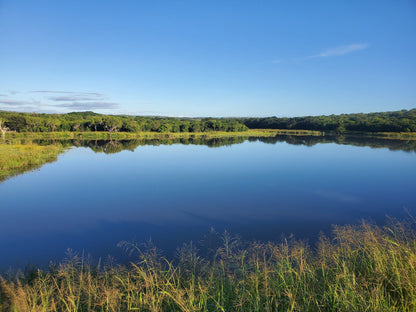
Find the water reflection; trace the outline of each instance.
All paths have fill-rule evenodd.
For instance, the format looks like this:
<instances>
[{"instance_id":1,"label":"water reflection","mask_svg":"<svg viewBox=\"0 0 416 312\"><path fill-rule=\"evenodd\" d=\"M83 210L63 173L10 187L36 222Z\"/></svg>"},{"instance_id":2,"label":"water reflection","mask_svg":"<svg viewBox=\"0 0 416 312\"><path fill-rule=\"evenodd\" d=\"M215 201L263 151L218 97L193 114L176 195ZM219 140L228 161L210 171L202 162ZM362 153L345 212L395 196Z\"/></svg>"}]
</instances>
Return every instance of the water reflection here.
<instances>
[{"instance_id":1,"label":"water reflection","mask_svg":"<svg viewBox=\"0 0 416 312\"><path fill-rule=\"evenodd\" d=\"M236 144L240 144L246 141L253 142L262 142L268 144L274 144L282 142L293 145L298 145L313 146L317 144L322 144L331 143L364 147L377 148L387 148L394 151L397 150L408 152L416 152L416 140L406 140L392 139L374 138L355 136L317 136L285 135L279 135L272 137L234 137L212 138L166 138L162 139L158 138L148 139L118 140L81 140L77 139L71 140L33 140L33 142L40 145L57 144L61 144L65 146L86 147L90 148L95 152L102 152L108 154L117 153L126 150L134 151L138 146L154 146L180 144L185 145L204 145L213 148L224 146L230 146Z\"/></svg>"},{"instance_id":2,"label":"water reflection","mask_svg":"<svg viewBox=\"0 0 416 312\"><path fill-rule=\"evenodd\" d=\"M272 137L233 137L211 138L200 137L196 138L191 137L187 138L163 138L141 139L115 140L83 140L79 139L63 140L18 140L18 144L37 144L42 146L49 145L61 145L64 147L87 147L97 153L114 154L126 150L134 152L138 146L154 146L180 144L183 145L202 145L214 148L225 146L230 146L247 142L260 142L268 144L286 143L293 145L302 145L311 147L320 144L333 143L342 145L346 145L375 148L385 148L394 151L416 152L416 140L407 140L391 139L373 138L358 136L313 136L291 135L279 135ZM55 159L41 164L31 165L12 169L8 172L0 175L0 182L17 175L38 169L44 164L55 161Z\"/></svg>"},{"instance_id":3,"label":"water reflection","mask_svg":"<svg viewBox=\"0 0 416 312\"><path fill-rule=\"evenodd\" d=\"M319 144L332 143L346 145L375 148L387 148L390 150L395 151L416 152L416 140L404 140L394 139L374 138L358 136L344 136L340 135L336 136L303 136L283 135L279 135L274 137L252 138L247 139L250 141L259 141L270 144L275 144L278 142L284 142L289 144L298 145L315 146L313 145Z\"/></svg>"},{"instance_id":4,"label":"water reflection","mask_svg":"<svg viewBox=\"0 0 416 312\"><path fill-rule=\"evenodd\" d=\"M212 226L219 232L225 230L242 235L243 239L270 240L279 239L282 234L294 233L300 238L310 238L322 231L328 231L332 224L354 223L365 217L384 222L386 214L401 217L404 207L416 210L414 191L416 171L414 142L394 140L341 137L278 136L271 138L246 137L211 139L205 138L173 139L152 139L109 141L100 140L36 141L39 145L58 144L80 147L71 149L59 157L57 162L46 165L36 172L19 176L0 184L0 250L5 251L0 259L0 268L17 262L24 264L30 260L39 264L61 258L67 248L89 252L98 257L116 253L116 246L119 241L132 239L141 242L151 238L164 250L173 250L184 241L199 240ZM358 148L353 146L367 146L372 148Z\"/></svg>"}]
</instances>

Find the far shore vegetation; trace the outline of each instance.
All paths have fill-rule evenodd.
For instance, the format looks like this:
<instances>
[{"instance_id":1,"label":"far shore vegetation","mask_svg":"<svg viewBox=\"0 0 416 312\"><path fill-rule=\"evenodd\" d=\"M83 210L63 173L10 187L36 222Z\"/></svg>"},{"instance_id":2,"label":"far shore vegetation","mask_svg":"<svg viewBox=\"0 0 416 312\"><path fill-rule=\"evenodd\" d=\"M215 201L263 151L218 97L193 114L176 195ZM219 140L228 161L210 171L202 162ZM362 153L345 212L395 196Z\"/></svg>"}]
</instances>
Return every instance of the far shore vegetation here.
<instances>
[{"instance_id":1,"label":"far shore vegetation","mask_svg":"<svg viewBox=\"0 0 416 312\"><path fill-rule=\"evenodd\" d=\"M227 133L242 132L254 129L262 130L267 129L276 129L276 131L290 131L296 133L296 131L310 131L314 134L319 133L381 133L385 136L407 136L412 137L416 131L416 109L390 112L384 112L364 114L347 114L324 116L313 116L284 118L280 117L254 118L185 118L113 115L104 115L91 112L77 112L62 114L19 113L15 112L0 111L0 129L4 138L7 132L14 132L27 134L38 133L65 133L106 132L112 135L119 132L139 135L143 133L166 133L170 134L223 132Z\"/></svg>"},{"instance_id":2,"label":"far shore vegetation","mask_svg":"<svg viewBox=\"0 0 416 312\"><path fill-rule=\"evenodd\" d=\"M307 242L284 238L279 242L244 242L238 237L225 232L221 235L212 230L199 242L185 244L177 248L176 257L167 259L162 252L151 243L141 245L131 242L122 242L118 245L131 255L131 263L118 263L112 258L97 261L68 250L68 258L60 263L51 263L48 269L27 268L24 272L4 273L0 278L0 311L115 311L184 311L188 312L203 311L342 311L346 312L379 311L416 311L416 233L414 220L403 222L391 220L383 227L364 222L359 225L334 226L332 235L328 237L322 234L317 243L311 247Z\"/></svg>"}]
</instances>

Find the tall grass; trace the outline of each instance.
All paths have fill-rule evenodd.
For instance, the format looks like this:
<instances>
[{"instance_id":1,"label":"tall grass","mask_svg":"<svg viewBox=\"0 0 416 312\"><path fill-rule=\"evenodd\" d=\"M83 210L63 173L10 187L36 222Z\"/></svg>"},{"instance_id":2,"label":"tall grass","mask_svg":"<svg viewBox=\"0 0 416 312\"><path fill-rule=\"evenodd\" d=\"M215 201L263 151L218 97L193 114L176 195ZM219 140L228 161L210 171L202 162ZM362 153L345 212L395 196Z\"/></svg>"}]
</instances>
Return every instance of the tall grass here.
<instances>
[{"instance_id":1,"label":"tall grass","mask_svg":"<svg viewBox=\"0 0 416 312\"><path fill-rule=\"evenodd\" d=\"M62 152L65 149L59 144L44 146L30 143L26 144L19 143L17 144L0 144L0 182L8 177L24 172L24 171L31 170L48 162L56 160L58 154Z\"/></svg>"},{"instance_id":2,"label":"tall grass","mask_svg":"<svg viewBox=\"0 0 416 312\"><path fill-rule=\"evenodd\" d=\"M252 130L237 132L214 131L200 132L182 132L176 133L140 132L136 133L130 132L117 132L113 133L105 132L21 132L23 133L11 132L7 133L6 137L9 139L23 138L32 139L88 139L92 140L97 139L129 139L154 138L158 139L162 138L212 138L235 137L270 137L279 134L308 135L322 135L320 131L298 130L250 129Z\"/></svg>"},{"instance_id":3,"label":"tall grass","mask_svg":"<svg viewBox=\"0 0 416 312\"><path fill-rule=\"evenodd\" d=\"M37 270L30 274L5 277L0 280L0 311L308 311L416 311L416 240L414 223L402 223L392 222L383 228L368 223L334 227L332 237L322 236L315 248L309 247L305 242L284 240L280 243L262 243L258 242L244 243L226 232L221 236L209 234L204 241L206 249L205 256L191 243L178 248L176 258L170 261L163 258L159 250L152 245L143 247L124 242L119 245L135 254L136 260L128 265L119 265L109 261L93 265L88 258L72 254L64 262L45 271Z\"/></svg>"},{"instance_id":4,"label":"tall grass","mask_svg":"<svg viewBox=\"0 0 416 312\"><path fill-rule=\"evenodd\" d=\"M93 140L102 139L106 140L137 139L192 138L213 138L236 137L273 137L277 135L308 136L336 136L340 135L364 137L375 138L381 138L393 140L416 140L416 132L370 132L348 131L341 133L330 131L295 130L293 129L250 129L246 131L227 132L223 131L191 132L181 132L173 133L169 132L163 133L144 131L135 133L133 132L116 132L112 133L106 132L72 132L68 131L64 132L9 132L5 135L7 139L54 139L58 140L73 139Z\"/></svg>"}]
</instances>

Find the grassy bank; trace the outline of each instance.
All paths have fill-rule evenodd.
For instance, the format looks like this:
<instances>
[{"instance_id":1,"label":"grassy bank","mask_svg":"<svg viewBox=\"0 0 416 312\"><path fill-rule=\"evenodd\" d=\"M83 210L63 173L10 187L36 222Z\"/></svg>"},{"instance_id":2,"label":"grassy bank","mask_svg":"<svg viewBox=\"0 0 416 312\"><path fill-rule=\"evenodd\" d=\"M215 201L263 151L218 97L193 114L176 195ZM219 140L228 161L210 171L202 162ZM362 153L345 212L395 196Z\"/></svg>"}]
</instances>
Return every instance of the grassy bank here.
<instances>
[{"instance_id":1,"label":"grassy bank","mask_svg":"<svg viewBox=\"0 0 416 312\"><path fill-rule=\"evenodd\" d=\"M234 137L248 137L252 136L263 137L270 137L280 133L284 134L303 135L320 135L323 133L316 131L286 130L247 130L249 131L233 132L218 131L204 132L182 132L176 133L140 132L136 133L128 132L118 132L110 134L109 132L23 132L25 133L10 132L5 135L7 139L25 138L30 139L133 139L166 138L211 138Z\"/></svg>"},{"instance_id":2,"label":"grassy bank","mask_svg":"<svg viewBox=\"0 0 416 312\"><path fill-rule=\"evenodd\" d=\"M236 137L272 137L278 135L311 136L340 135L339 133L333 132L325 132L305 130L270 129L252 129L247 131L235 132L214 131L208 132L182 132L176 133L140 132L136 133L130 132L118 132L114 133L104 132L23 132L10 132L6 134L6 139L54 139L58 140L75 139L92 140L101 139L108 140L112 139L116 140L125 139L161 139L170 138L174 139L179 138L213 138ZM349 131L341 133L342 135L351 136L369 137L389 139L395 139L416 140L416 133L412 132L373 132L357 132Z\"/></svg>"},{"instance_id":3,"label":"grassy bank","mask_svg":"<svg viewBox=\"0 0 416 312\"><path fill-rule=\"evenodd\" d=\"M280 243L244 243L227 233L220 236L210 233L203 242L208 252L203 257L193 244L187 244L178 249L177 259L170 261L164 259L155 247L139 248L135 245L124 243L119 244L135 253L137 260L128 265L117 265L112 262L92 266L87 259L73 255L59 265L50 267L49 271L33 271L22 276L3 278L0 283L0 311L361 311L416 311L416 238L413 224L393 223L383 228L364 223L357 226L335 227L331 238L322 237L314 250L304 242L284 240Z\"/></svg>"},{"instance_id":4,"label":"grassy bank","mask_svg":"<svg viewBox=\"0 0 416 312\"><path fill-rule=\"evenodd\" d=\"M30 144L0 144L0 181L1 181L8 177L30 170L32 170L48 162L55 161L59 153L63 152L64 148L60 144L44 146L28 143Z\"/></svg>"}]
</instances>

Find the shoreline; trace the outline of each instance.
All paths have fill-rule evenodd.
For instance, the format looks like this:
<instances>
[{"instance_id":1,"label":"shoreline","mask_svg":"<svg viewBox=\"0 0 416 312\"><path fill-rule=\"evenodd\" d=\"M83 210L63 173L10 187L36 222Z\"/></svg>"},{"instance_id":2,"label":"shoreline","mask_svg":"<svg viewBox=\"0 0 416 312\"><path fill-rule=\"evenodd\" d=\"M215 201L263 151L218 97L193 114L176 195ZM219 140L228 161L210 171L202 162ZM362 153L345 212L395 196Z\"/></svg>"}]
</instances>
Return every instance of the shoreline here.
<instances>
[{"instance_id":1,"label":"shoreline","mask_svg":"<svg viewBox=\"0 0 416 312\"><path fill-rule=\"evenodd\" d=\"M6 142L9 139L111 139L137 139L160 138L166 139L185 138L211 138L234 137L271 137L281 135L308 136L349 136L398 140L416 140L416 132L363 132L347 131L340 133L328 131L295 130L291 129L250 129L246 131L227 132L221 131L197 132L168 132L164 133L152 132L139 132L135 133L129 132L116 132L112 133L106 132L7 132L5 138Z\"/></svg>"}]
</instances>

